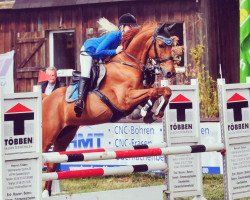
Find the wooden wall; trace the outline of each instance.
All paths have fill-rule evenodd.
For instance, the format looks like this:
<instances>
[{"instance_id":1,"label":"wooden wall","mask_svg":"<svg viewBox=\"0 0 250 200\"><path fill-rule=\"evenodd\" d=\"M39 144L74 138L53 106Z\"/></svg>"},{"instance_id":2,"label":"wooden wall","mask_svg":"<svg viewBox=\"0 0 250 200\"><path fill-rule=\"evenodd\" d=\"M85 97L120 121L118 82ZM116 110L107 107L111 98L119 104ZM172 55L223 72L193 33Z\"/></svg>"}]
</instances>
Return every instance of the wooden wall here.
<instances>
[{"instance_id":1,"label":"wooden wall","mask_svg":"<svg viewBox=\"0 0 250 200\"><path fill-rule=\"evenodd\" d=\"M207 50L208 64L210 72L214 78L220 77L219 70L219 64L221 64L222 70L222 77L225 78L227 83L239 83L239 59L239 0L210 0L208 1L204 1L205 5L203 11L204 9L204 14L207 21L207 32L206 36L207 40Z\"/></svg>"},{"instance_id":2,"label":"wooden wall","mask_svg":"<svg viewBox=\"0 0 250 200\"><path fill-rule=\"evenodd\" d=\"M216 66L219 59L214 59L215 53L212 52L217 48L216 55L218 52L218 34L213 32L214 30L212 23L217 23L220 12L215 15L211 13L217 5L216 0L207 1L203 0L195 1L197 0L156 0L142 1L114 2L98 4L93 4L61 7L13 10L0 10L0 53L6 52L12 49L16 49L15 60L15 91L18 92L31 90L33 84L37 84L37 75L38 70L47 66L49 62L48 47L48 32L52 30L75 29L75 40L76 50L75 55L76 59L74 68L79 69L79 51L83 41L87 38L98 34L98 26L96 22L98 18L104 17L117 24L119 16L127 12L134 14L137 17L139 25L148 20L155 20L158 22L184 22L185 46L187 50L199 43L203 42L207 47L204 59L205 64L210 68L213 76L217 76L217 71ZM233 81L238 79L232 77L233 72L229 72L228 80ZM233 57L228 57L227 60L231 59L238 59L236 54L232 51ZM187 62L190 62L189 55L187 53ZM209 37L202 38L210 33ZM225 18L231 17L224 14ZM236 35L232 34L231 39ZM231 2L236 0L227 0ZM229 69L233 70L233 66ZM218 0L221 2L224 0Z\"/></svg>"}]
</instances>

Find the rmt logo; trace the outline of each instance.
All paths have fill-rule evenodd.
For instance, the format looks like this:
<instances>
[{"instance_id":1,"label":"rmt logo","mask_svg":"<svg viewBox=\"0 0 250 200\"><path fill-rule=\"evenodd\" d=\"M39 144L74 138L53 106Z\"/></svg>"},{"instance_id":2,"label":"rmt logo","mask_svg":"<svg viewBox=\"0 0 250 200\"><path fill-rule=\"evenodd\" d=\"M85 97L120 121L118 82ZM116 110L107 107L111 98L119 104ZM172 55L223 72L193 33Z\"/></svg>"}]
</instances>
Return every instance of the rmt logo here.
<instances>
[{"instance_id":1,"label":"rmt logo","mask_svg":"<svg viewBox=\"0 0 250 200\"><path fill-rule=\"evenodd\" d=\"M234 93L227 101L227 109L233 111L233 117L234 123L230 123L232 124L228 125L228 129L229 131L240 130L249 129L249 123L238 123L243 121L243 117L242 110L245 108L249 108L247 99L237 93Z\"/></svg>"},{"instance_id":2,"label":"rmt logo","mask_svg":"<svg viewBox=\"0 0 250 200\"><path fill-rule=\"evenodd\" d=\"M186 122L186 110L188 109L192 109L193 107L192 102L187 98L181 94L180 94L174 98L170 101L169 105L169 109L174 110L176 110L176 114L177 118L176 121L179 122ZM192 129L192 124L186 124L180 123L182 124L178 124L170 125L170 129L173 130L181 130Z\"/></svg>"}]
</instances>

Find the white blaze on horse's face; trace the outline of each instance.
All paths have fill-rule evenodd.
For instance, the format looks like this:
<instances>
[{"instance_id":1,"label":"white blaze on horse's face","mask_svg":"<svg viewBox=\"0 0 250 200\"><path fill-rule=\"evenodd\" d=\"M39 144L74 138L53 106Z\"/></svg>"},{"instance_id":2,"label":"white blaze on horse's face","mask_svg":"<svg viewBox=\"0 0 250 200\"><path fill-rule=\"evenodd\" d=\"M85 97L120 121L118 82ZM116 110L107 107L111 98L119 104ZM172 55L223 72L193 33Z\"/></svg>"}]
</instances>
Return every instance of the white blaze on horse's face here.
<instances>
[{"instance_id":1,"label":"white blaze on horse's face","mask_svg":"<svg viewBox=\"0 0 250 200\"><path fill-rule=\"evenodd\" d=\"M167 78L171 78L175 73L175 69L174 64L172 57L172 45L167 45L164 43L160 41L158 43L159 54L158 52L159 59L163 61L162 63L160 63L160 67L161 67L163 71L163 76L164 74ZM162 60L166 60L164 61Z\"/></svg>"}]
</instances>

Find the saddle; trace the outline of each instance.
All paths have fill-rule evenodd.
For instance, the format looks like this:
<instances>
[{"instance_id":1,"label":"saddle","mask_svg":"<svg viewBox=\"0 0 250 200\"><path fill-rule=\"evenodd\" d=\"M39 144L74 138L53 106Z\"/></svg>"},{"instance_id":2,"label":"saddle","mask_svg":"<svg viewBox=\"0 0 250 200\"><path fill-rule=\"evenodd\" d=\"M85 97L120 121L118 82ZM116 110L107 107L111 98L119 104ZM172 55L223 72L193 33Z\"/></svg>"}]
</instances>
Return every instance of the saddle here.
<instances>
[{"instance_id":1,"label":"saddle","mask_svg":"<svg viewBox=\"0 0 250 200\"><path fill-rule=\"evenodd\" d=\"M90 82L89 91L98 90L101 83L103 79L106 74L106 69L103 63L99 63L98 61L94 61L92 65L91 71ZM78 71L73 71L70 84L67 89L66 92L66 102L73 102L77 100L78 96L78 85L81 73ZM155 82L155 71L154 67L150 66L152 65L152 61L148 61L147 66L148 67L144 69L143 74L143 83L144 87L147 87L151 85Z\"/></svg>"},{"instance_id":2,"label":"saddle","mask_svg":"<svg viewBox=\"0 0 250 200\"><path fill-rule=\"evenodd\" d=\"M91 69L90 82L89 87L89 91L93 91L94 90L99 89L101 83L106 73L106 69L103 63L94 62L92 67ZM65 99L68 103L76 101L78 98L78 86L81 73L82 72L77 71L73 71L70 83L66 90L66 95Z\"/></svg>"}]
</instances>

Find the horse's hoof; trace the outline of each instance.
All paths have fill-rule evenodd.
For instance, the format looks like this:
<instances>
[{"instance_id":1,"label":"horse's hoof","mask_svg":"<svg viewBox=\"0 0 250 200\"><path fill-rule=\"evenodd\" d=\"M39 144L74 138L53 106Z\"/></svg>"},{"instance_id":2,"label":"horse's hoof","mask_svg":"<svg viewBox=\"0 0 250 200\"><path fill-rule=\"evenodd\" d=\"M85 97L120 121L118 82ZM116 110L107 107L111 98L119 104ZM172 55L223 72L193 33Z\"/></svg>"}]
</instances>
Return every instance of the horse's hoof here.
<instances>
[{"instance_id":1,"label":"horse's hoof","mask_svg":"<svg viewBox=\"0 0 250 200\"><path fill-rule=\"evenodd\" d=\"M159 111L157 115L155 113L154 116L158 118L162 118L164 115L164 111Z\"/></svg>"},{"instance_id":2,"label":"horse's hoof","mask_svg":"<svg viewBox=\"0 0 250 200\"><path fill-rule=\"evenodd\" d=\"M143 117L141 116L140 112L140 110L141 109L137 108L135 109L134 110L131 114L131 116L133 120L137 120Z\"/></svg>"},{"instance_id":3,"label":"horse's hoof","mask_svg":"<svg viewBox=\"0 0 250 200\"><path fill-rule=\"evenodd\" d=\"M143 108L142 107L140 114L143 118L144 117L147 115L147 110L146 110Z\"/></svg>"},{"instance_id":4,"label":"horse's hoof","mask_svg":"<svg viewBox=\"0 0 250 200\"><path fill-rule=\"evenodd\" d=\"M153 112L148 112L148 114L144 117L143 118L143 122L146 123L153 123L155 120L156 122L156 120L155 116Z\"/></svg>"},{"instance_id":5,"label":"horse's hoof","mask_svg":"<svg viewBox=\"0 0 250 200\"><path fill-rule=\"evenodd\" d=\"M141 114L144 118L147 114L147 112L151 110L153 105L153 102L149 99L146 104L142 107L140 115Z\"/></svg>"},{"instance_id":6,"label":"horse's hoof","mask_svg":"<svg viewBox=\"0 0 250 200\"><path fill-rule=\"evenodd\" d=\"M42 198L46 198L49 197L49 191L48 190L44 190L42 193Z\"/></svg>"}]
</instances>

